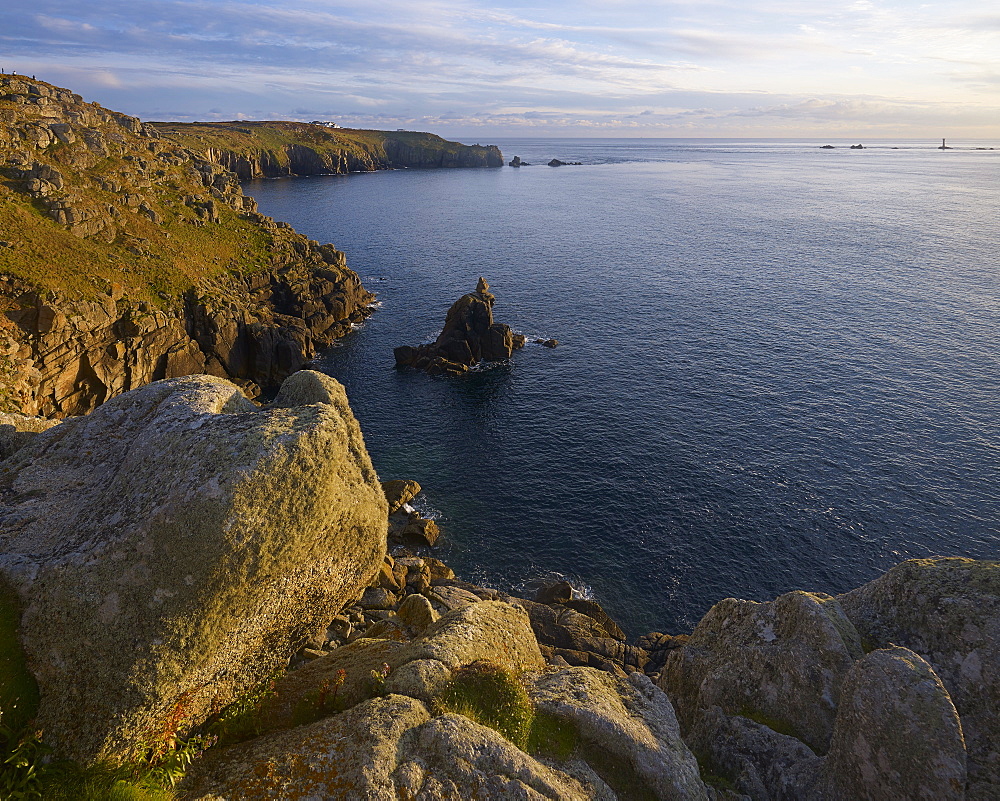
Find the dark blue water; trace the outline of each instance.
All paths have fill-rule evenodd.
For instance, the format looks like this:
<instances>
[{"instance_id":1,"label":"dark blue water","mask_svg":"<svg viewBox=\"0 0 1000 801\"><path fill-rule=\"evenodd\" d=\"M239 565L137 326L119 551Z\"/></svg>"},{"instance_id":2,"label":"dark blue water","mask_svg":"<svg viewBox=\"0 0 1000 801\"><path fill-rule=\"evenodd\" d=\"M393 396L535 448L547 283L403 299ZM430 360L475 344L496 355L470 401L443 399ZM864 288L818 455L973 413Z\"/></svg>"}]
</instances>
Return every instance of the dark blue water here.
<instances>
[{"instance_id":1,"label":"dark blue water","mask_svg":"<svg viewBox=\"0 0 1000 801\"><path fill-rule=\"evenodd\" d=\"M836 593L858 586L904 558L937 554L998 558L1000 545L1000 153L969 149L998 143L950 143L961 149L939 152L929 143L871 143L865 151L821 150L813 143L640 140L525 140L500 143L506 155L543 163L553 157L587 162L584 166L384 173L257 182L247 187L265 212L341 249L383 304L370 321L321 360L320 367L344 382L381 477L418 479L441 520L443 556L461 575L508 590L554 572L586 585L631 634L688 629L716 600L728 596L765 600L793 588ZM474 288L480 273L493 285L496 318L529 336L560 339L557 350L530 345L508 362L460 379L394 370L391 348L436 336L451 301Z\"/></svg>"}]
</instances>

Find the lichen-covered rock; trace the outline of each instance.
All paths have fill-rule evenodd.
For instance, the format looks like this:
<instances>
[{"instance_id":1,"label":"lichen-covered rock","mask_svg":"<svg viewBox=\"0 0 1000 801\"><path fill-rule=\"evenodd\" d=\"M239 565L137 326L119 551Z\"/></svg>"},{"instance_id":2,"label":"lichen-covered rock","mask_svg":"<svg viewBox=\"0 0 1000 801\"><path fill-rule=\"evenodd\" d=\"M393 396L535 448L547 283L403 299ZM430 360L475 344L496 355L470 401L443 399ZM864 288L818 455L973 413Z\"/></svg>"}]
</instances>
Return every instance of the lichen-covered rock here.
<instances>
[{"instance_id":1,"label":"lichen-covered rock","mask_svg":"<svg viewBox=\"0 0 1000 801\"><path fill-rule=\"evenodd\" d=\"M370 697L373 691L372 672L388 667L387 677L390 682L398 670L409 663L426 660L436 661L449 671L480 661L489 662L515 674L543 669L544 662L530 627L527 615L522 609L502 602L484 602L455 610L429 625L422 636L408 642L391 639L360 639L336 649L281 678L275 686L275 697L265 712L268 727L287 728L300 720L310 701L324 684L336 682L339 671L344 670L343 682L338 691L340 705L352 706ZM417 684L419 698L432 694L427 684ZM393 685L399 693L415 678L410 672L408 680ZM430 672L424 669L420 676L431 676Z\"/></svg>"},{"instance_id":2,"label":"lichen-covered rock","mask_svg":"<svg viewBox=\"0 0 1000 801\"><path fill-rule=\"evenodd\" d=\"M202 375L162 381L115 398L84 418L72 418L39 435L2 465L3 502L0 506L0 568L23 599L21 634L29 664L42 690L38 724L60 752L80 760L128 757L145 741L164 735L165 721L176 715L197 724L212 707L245 692L280 666L369 582L384 557L387 505L341 385L324 375L300 373L288 379L285 394L309 405L256 408L228 381Z\"/></svg>"},{"instance_id":3,"label":"lichen-covered rock","mask_svg":"<svg viewBox=\"0 0 1000 801\"><path fill-rule=\"evenodd\" d=\"M858 801L959 801L966 798L966 754L958 715L945 688L930 666L910 649L896 647L872 652L855 664L842 685L840 706L829 751L822 772L821 790L816 797L831 801L854 799Z\"/></svg>"},{"instance_id":4,"label":"lichen-covered rock","mask_svg":"<svg viewBox=\"0 0 1000 801\"><path fill-rule=\"evenodd\" d=\"M712 707L703 713L684 740L697 756L703 768L703 775L717 777L733 787L740 797L748 797L754 801L808 801L812 796L824 759L818 756L805 744L793 737L781 734L764 725L741 716L727 715L718 707Z\"/></svg>"},{"instance_id":5,"label":"lichen-covered rock","mask_svg":"<svg viewBox=\"0 0 1000 801\"><path fill-rule=\"evenodd\" d=\"M291 801L299 799L394 801L398 799L521 801L544 799L582 801L598 797L579 781L526 755L496 732L455 714L432 718L423 704L411 698L391 695L366 701L348 711L305 726L211 752L192 766L179 791L185 801L216 801L220 798L243 801Z\"/></svg>"},{"instance_id":6,"label":"lichen-covered rock","mask_svg":"<svg viewBox=\"0 0 1000 801\"><path fill-rule=\"evenodd\" d=\"M625 774L634 794L625 797L640 797L644 794L660 799L676 801L696 801L707 798L695 758L682 740L674 711L667 696L642 674L634 674L628 679L617 678L605 672L578 666L540 676L528 690L538 708L572 724L578 733L583 745L584 757L599 774L606 759L615 762L619 775Z\"/></svg>"},{"instance_id":7,"label":"lichen-covered rock","mask_svg":"<svg viewBox=\"0 0 1000 801\"><path fill-rule=\"evenodd\" d=\"M394 801L398 798L392 776L400 760L399 742L404 733L428 720L430 716L424 704L409 698L391 695L370 700L343 713L288 731L275 733L241 744L212 750L193 764L179 791L184 801L224 799L231 801L287 801L311 799L374 799Z\"/></svg>"},{"instance_id":8,"label":"lichen-covered rock","mask_svg":"<svg viewBox=\"0 0 1000 801\"><path fill-rule=\"evenodd\" d=\"M439 619L439 615L434 609L430 601L424 596L417 594L411 594L405 598L396 612L398 621L403 625L419 633L424 632L428 627Z\"/></svg>"},{"instance_id":9,"label":"lichen-covered rock","mask_svg":"<svg viewBox=\"0 0 1000 801\"><path fill-rule=\"evenodd\" d=\"M393 775L399 797L459 801L475 798L503 801L539 801L544 798L562 801L588 801L596 796L593 790L560 770L543 764L520 750L495 731L456 714L450 714L435 718L406 734L401 745L402 763Z\"/></svg>"},{"instance_id":10,"label":"lichen-covered rock","mask_svg":"<svg viewBox=\"0 0 1000 801\"><path fill-rule=\"evenodd\" d=\"M1000 798L1000 562L950 558L907 560L871 582L837 598L869 647L883 648L893 644L907 647L927 661L943 682L961 718L968 756L969 798L981 800Z\"/></svg>"},{"instance_id":11,"label":"lichen-covered rock","mask_svg":"<svg viewBox=\"0 0 1000 801\"><path fill-rule=\"evenodd\" d=\"M793 735L820 753L825 753L833 729L841 681L855 660L863 655L859 636L835 599L828 596L794 591L766 604L729 599L717 603L702 619L683 648L671 652L659 682L675 704L683 730L687 731L704 711L716 705L729 715L742 715L763 722L781 733Z\"/></svg>"}]
</instances>

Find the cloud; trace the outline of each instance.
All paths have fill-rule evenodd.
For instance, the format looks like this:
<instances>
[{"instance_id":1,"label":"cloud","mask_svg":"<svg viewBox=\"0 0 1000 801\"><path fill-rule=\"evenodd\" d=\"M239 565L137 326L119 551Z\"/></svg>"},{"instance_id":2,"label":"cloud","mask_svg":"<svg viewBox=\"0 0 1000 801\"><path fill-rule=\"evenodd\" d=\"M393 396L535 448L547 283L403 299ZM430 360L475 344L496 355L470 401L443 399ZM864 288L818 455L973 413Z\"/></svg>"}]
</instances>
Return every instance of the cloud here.
<instances>
[{"instance_id":1,"label":"cloud","mask_svg":"<svg viewBox=\"0 0 1000 801\"><path fill-rule=\"evenodd\" d=\"M881 126L887 120L914 126L919 120L968 118L978 131L991 129L982 119L995 110L996 75L1000 74L1000 16L968 0L954 0L946 6L891 0L824 6L802 0L761 0L750 5L734 0L564 1L502 9L477 0L268 0L144 0L138 3L121 0L8 0L0 11L0 45L10 66L62 81L101 103L146 117L233 118L241 115L289 118L341 114L408 128L411 121L475 127L487 125L667 130L676 125L734 126L846 124Z\"/></svg>"}]
</instances>

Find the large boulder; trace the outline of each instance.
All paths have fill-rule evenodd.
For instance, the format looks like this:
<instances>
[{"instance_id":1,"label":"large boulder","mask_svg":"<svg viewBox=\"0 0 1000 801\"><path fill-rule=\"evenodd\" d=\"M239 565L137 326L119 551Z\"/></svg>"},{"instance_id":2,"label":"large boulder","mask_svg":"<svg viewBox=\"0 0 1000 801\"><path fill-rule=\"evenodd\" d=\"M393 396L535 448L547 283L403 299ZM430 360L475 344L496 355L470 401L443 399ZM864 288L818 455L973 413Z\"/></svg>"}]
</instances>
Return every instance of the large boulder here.
<instances>
[{"instance_id":1,"label":"large boulder","mask_svg":"<svg viewBox=\"0 0 1000 801\"><path fill-rule=\"evenodd\" d=\"M287 663L291 655L362 589L379 569L385 550L387 504L341 384L309 370L288 378L273 405L259 410L232 383L205 375L160 381L110 400L87 417L70 419L40 434L0 467L0 569L22 599L21 639L42 694L37 724L60 753L84 761L127 758L158 738L169 738L178 719L196 725L213 708L238 696Z\"/></svg>"},{"instance_id":2,"label":"large boulder","mask_svg":"<svg viewBox=\"0 0 1000 801\"><path fill-rule=\"evenodd\" d=\"M741 715L763 723L781 733L795 736L820 754L825 753L831 737L843 678L855 660L863 655L859 635L834 598L818 594L790 592L767 604L728 598L716 604L699 623L685 646L670 653L659 683L674 702L684 732L695 725L702 714L715 705L728 715Z\"/></svg>"},{"instance_id":3,"label":"large boulder","mask_svg":"<svg viewBox=\"0 0 1000 801\"><path fill-rule=\"evenodd\" d=\"M1000 562L950 558L907 560L872 582L837 598L869 648L884 648L893 644L909 648L927 661L943 682L961 718L968 757L969 799L1000 799Z\"/></svg>"},{"instance_id":4,"label":"large boulder","mask_svg":"<svg viewBox=\"0 0 1000 801\"><path fill-rule=\"evenodd\" d=\"M658 799L677 801L696 801L707 798L696 759L681 739L680 731L670 700L644 675L636 673L626 679L587 667L574 667L540 676L528 690L539 709L572 726L580 738L583 759L624 798L649 796ZM613 772L607 770L609 764L614 766Z\"/></svg>"},{"instance_id":5,"label":"large boulder","mask_svg":"<svg viewBox=\"0 0 1000 801\"><path fill-rule=\"evenodd\" d=\"M966 797L966 753L959 717L946 690L930 665L909 649L895 647L872 652L855 664L843 683L841 700L830 748L822 773L821 791L816 796L828 801L850 798L859 801L963 801Z\"/></svg>"}]
</instances>

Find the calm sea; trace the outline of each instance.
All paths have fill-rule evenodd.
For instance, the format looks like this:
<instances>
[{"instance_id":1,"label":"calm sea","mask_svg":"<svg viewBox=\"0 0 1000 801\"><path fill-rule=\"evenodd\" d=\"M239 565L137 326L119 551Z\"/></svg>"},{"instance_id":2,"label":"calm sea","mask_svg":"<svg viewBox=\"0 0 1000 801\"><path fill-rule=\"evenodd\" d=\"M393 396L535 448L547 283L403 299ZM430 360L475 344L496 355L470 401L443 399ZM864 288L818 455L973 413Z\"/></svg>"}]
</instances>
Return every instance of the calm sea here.
<instances>
[{"instance_id":1,"label":"calm sea","mask_svg":"<svg viewBox=\"0 0 1000 801\"><path fill-rule=\"evenodd\" d=\"M538 165L520 169L405 171L254 182L246 187L265 212L347 252L349 262L382 303L376 315L317 364L344 383L381 477L413 478L425 487L424 508L437 514L444 534L438 551L462 576L503 589L523 590L546 576L566 575L602 603L632 633L688 630L715 601L727 596L765 600L794 588L838 594L871 579L902 559L936 554L1000 558L1000 149L1000 142L948 142L956 149L939 152L935 142L866 142L867 150L818 148L823 142L708 140L524 140L497 141L508 160L515 155ZM472 289L483 274L496 292L495 316L530 338L558 338L555 351L531 344L507 362L458 379L394 370L392 348L434 338L452 301ZM551 157L585 164L550 169Z\"/></svg>"}]
</instances>

